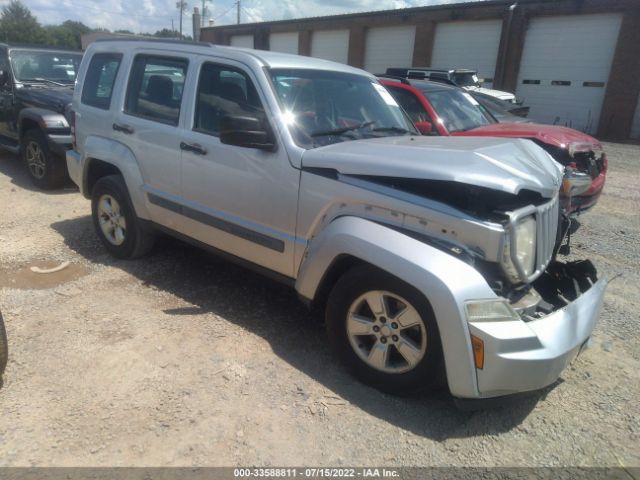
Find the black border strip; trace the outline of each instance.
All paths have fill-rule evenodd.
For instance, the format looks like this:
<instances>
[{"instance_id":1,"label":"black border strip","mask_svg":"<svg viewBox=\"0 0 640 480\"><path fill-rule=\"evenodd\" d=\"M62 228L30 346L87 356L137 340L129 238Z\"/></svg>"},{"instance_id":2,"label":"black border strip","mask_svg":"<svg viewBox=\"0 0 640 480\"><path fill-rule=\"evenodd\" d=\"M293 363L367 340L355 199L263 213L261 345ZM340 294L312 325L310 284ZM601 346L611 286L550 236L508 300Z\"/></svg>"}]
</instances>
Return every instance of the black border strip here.
<instances>
[{"instance_id":1,"label":"black border strip","mask_svg":"<svg viewBox=\"0 0 640 480\"><path fill-rule=\"evenodd\" d=\"M172 211L191 219L262 246L281 253L285 251L285 244L282 240L269 236L263 234L228 221L210 215L195 209L185 206L151 193L147 193L148 198L151 203L162 208Z\"/></svg>"}]
</instances>

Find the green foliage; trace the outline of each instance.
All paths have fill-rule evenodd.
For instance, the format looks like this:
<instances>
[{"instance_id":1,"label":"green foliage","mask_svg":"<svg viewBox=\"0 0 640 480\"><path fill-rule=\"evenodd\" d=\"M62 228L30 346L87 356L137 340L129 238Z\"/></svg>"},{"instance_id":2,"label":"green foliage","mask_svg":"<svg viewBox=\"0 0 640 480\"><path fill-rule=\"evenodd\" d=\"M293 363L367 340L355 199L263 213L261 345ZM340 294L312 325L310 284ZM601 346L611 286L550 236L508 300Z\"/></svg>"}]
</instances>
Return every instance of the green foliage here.
<instances>
[{"instance_id":1,"label":"green foliage","mask_svg":"<svg viewBox=\"0 0 640 480\"><path fill-rule=\"evenodd\" d=\"M153 36L163 38L172 38L176 39L180 38L180 32L176 30L173 30L165 28L160 30L159 30L154 33Z\"/></svg>"},{"instance_id":2,"label":"green foliage","mask_svg":"<svg viewBox=\"0 0 640 480\"><path fill-rule=\"evenodd\" d=\"M27 7L18 0L12 0L3 7L0 16L0 40L18 43L34 43L36 44L45 43L46 37L44 30Z\"/></svg>"},{"instance_id":3,"label":"green foliage","mask_svg":"<svg viewBox=\"0 0 640 480\"><path fill-rule=\"evenodd\" d=\"M74 21L68 20L59 25L44 26L44 30L46 33L47 44L54 46L78 49L81 49L81 35L88 33L92 30L82 23Z\"/></svg>"},{"instance_id":4,"label":"green foliage","mask_svg":"<svg viewBox=\"0 0 640 480\"><path fill-rule=\"evenodd\" d=\"M107 29L103 28L92 29L78 21L67 20L61 24L42 26L24 4L19 0L10 0L9 4L4 5L0 13L0 41L16 43L38 44L65 48L81 49L81 36L91 32L111 32ZM166 28L147 35L163 38L180 38L179 31ZM131 30L116 30L114 33L133 34ZM184 34L182 38L187 40L192 38ZM183 5L186 6L186 2L182 1Z\"/></svg>"},{"instance_id":5,"label":"green foliage","mask_svg":"<svg viewBox=\"0 0 640 480\"><path fill-rule=\"evenodd\" d=\"M41 26L37 20L26 6L19 0L12 0L3 7L0 16L0 41L15 43L39 44L66 48L81 49L81 36L93 30L80 22L68 20L59 25L53 25Z\"/></svg>"}]
</instances>

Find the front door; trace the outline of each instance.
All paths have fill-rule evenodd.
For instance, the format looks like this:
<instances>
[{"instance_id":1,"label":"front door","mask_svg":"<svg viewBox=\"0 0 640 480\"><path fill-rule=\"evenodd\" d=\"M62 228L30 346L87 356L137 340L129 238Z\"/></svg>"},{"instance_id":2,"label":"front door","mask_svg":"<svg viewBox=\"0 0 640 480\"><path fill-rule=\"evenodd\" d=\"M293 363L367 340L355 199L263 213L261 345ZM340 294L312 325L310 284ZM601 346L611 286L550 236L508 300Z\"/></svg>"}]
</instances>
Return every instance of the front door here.
<instances>
[{"instance_id":1,"label":"front door","mask_svg":"<svg viewBox=\"0 0 640 480\"><path fill-rule=\"evenodd\" d=\"M221 118L226 115L257 116L267 122L264 97L258 83L249 70L231 61L214 62L202 58L197 78L189 87L197 93L187 120L183 140L182 167L182 189L185 202L186 230L189 235L220 249L287 276L293 276L293 260L299 180L299 170L292 168L282 143L272 151L221 144L219 136Z\"/></svg>"}]
</instances>

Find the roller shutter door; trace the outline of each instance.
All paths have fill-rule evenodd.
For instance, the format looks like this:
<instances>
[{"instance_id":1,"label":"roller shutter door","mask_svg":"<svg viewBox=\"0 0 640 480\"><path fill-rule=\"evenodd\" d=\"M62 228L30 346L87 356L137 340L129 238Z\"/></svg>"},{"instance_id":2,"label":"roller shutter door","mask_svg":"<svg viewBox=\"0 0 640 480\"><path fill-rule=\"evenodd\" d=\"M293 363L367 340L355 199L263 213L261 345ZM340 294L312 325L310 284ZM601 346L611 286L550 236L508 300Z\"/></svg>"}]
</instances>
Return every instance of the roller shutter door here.
<instances>
[{"instance_id":1,"label":"roller shutter door","mask_svg":"<svg viewBox=\"0 0 640 480\"><path fill-rule=\"evenodd\" d=\"M485 86L491 88L496 67L496 62L500 41L502 26L502 20L487 20L485 21L452 22L438 23L436 28L431 66L446 68L462 68L477 69L479 77L486 79Z\"/></svg>"},{"instance_id":2,"label":"roller shutter door","mask_svg":"<svg viewBox=\"0 0 640 480\"><path fill-rule=\"evenodd\" d=\"M298 39L299 35L298 32L288 32L284 33L274 33L270 34L269 40L270 50L285 53L298 54Z\"/></svg>"},{"instance_id":3,"label":"roller shutter door","mask_svg":"<svg viewBox=\"0 0 640 480\"><path fill-rule=\"evenodd\" d=\"M236 47L250 48L254 48L254 39L253 35L232 35L230 41L230 45Z\"/></svg>"},{"instance_id":4,"label":"roller shutter door","mask_svg":"<svg viewBox=\"0 0 640 480\"><path fill-rule=\"evenodd\" d=\"M348 63L349 30L329 30L327 31L316 31L312 33L311 50L311 56L346 64Z\"/></svg>"},{"instance_id":5,"label":"roller shutter door","mask_svg":"<svg viewBox=\"0 0 640 480\"><path fill-rule=\"evenodd\" d=\"M569 126L588 133L597 131L601 109L622 18L622 14L595 14L566 16L532 19L526 34L517 87L517 97L531 107L529 117L539 122Z\"/></svg>"},{"instance_id":6,"label":"roller shutter door","mask_svg":"<svg viewBox=\"0 0 640 480\"><path fill-rule=\"evenodd\" d=\"M372 73L384 73L388 67L397 67L412 66L413 54L415 38L415 26L397 26L395 27L386 27L372 28L367 32L366 37L364 65L364 69Z\"/></svg>"}]
</instances>

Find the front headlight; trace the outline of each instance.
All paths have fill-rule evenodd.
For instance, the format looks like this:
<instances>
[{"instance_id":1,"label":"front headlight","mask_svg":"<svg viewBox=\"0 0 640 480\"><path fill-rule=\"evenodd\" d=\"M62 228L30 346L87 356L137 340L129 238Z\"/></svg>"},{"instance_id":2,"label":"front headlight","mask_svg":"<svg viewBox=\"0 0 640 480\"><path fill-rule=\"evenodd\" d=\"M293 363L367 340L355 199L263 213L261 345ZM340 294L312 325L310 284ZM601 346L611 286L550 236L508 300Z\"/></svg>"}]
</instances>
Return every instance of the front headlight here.
<instances>
[{"instance_id":1,"label":"front headlight","mask_svg":"<svg viewBox=\"0 0 640 480\"><path fill-rule=\"evenodd\" d=\"M512 281L517 282L523 280L521 273L527 278L535 272L536 242L536 221L534 216L528 216L518 221L513 229L505 240L502 262L503 268L505 272Z\"/></svg>"}]
</instances>

